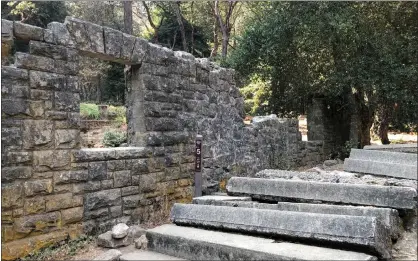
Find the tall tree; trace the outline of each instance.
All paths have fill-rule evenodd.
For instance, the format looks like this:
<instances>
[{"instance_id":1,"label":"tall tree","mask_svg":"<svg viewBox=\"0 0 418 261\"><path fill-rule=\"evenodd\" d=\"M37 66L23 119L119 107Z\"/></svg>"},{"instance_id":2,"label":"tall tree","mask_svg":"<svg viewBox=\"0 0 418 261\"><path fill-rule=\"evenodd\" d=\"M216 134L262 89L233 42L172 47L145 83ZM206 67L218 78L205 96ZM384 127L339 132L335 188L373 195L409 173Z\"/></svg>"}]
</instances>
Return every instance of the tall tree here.
<instances>
[{"instance_id":1,"label":"tall tree","mask_svg":"<svg viewBox=\"0 0 418 261\"><path fill-rule=\"evenodd\" d=\"M133 30L132 13L132 1L125 1L123 2L124 8L124 31L128 34L133 34Z\"/></svg>"},{"instance_id":2,"label":"tall tree","mask_svg":"<svg viewBox=\"0 0 418 261\"><path fill-rule=\"evenodd\" d=\"M348 106L353 106L359 131L358 135L361 147L370 143L370 129L377 113L381 110L390 110L396 104L401 107L417 108L418 101L417 87L412 83L417 81L417 24L416 15L417 3L390 2L336 2L288 3L280 2L266 7L263 19L253 19L249 22L236 50L232 55L230 62L241 74L248 77L259 76L269 85L265 109L273 113L296 114L305 112L301 104L306 102L311 96L323 96L333 112L345 110Z\"/></svg>"},{"instance_id":3,"label":"tall tree","mask_svg":"<svg viewBox=\"0 0 418 261\"><path fill-rule=\"evenodd\" d=\"M180 4L180 2L173 2L172 5L172 7L176 16L177 22L178 23L181 34L182 43L183 47L183 50L187 52L188 50L188 46L186 36L185 27L183 21L184 19L181 13Z\"/></svg>"},{"instance_id":4,"label":"tall tree","mask_svg":"<svg viewBox=\"0 0 418 261\"><path fill-rule=\"evenodd\" d=\"M239 1L233 0L231 0L224 3L226 5L225 8L227 10L221 11L220 2L221 1L217 0L214 3L214 14L218 22L218 24L222 34L222 57L226 57L227 56L228 48L230 37L232 27L232 23L231 19L234 9L237 5Z\"/></svg>"}]
</instances>

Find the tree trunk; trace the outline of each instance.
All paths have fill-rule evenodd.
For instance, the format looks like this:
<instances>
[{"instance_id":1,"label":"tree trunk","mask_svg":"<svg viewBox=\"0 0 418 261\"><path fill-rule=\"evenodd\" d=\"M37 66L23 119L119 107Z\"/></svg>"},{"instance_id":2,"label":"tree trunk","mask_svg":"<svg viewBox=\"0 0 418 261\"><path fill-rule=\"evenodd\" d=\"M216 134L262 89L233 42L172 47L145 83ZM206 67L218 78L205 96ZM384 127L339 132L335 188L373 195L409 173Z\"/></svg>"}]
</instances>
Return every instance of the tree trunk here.
<instances>
[{"instance_id":1,"label":"tree trunk","mask_svg":"<svg viewBox=\"0 0 418 261\"><path fill-rule=\"evenodd\" d=\"M123 6L124 4L124 28L125 33L132 35L133 33L133 29L132 10L132 1L124 1Z\"/></svg>"},{"instance_id":2,"label":"tree trunk","mask_svg":"<svg viewBox=\"0 0 418 261\"><path fill-rule=\"evenodd\" d=\"M183 18L181 14L180 6L180 2L179 2L171 4L173 7L175 12L177 21L180 29L182 41L183 50L187 52L188 50L187 41L186 36L185 29L183 21Z\"/></svg>"},{"instance_id":3,"label":"tree trunk","mask_svg":"<svg viewBox=\"0 0 418 261\"><path fill-rule=\"evenodd\" d=\"M217 56L218 48L219 48L218 31L218 26L216 20L214 24L213 35L213 39L214 45L212 50L211 51L210 57L214 57Z\"/></svg>"},{"instance_id":4,"label":"tree trunk","mask_svg":"<svg viewBox=\"0 0 418 261\"><path fill-rule=\"evenodd\" d=\"M391 110L390 106L386 105L383 105L383 106L380 110L379 109L377 114L379 123L378 127L378 131L377 133L383 145L384 144L390 144L390 142L388 136L389 123L390 121Z\"/></svg>"},{"instance_id":5,"label":"tree trunk","mask_svg":"<svg viewBox=\"0 0 418 261\"><path fill-rule=\"evenodd\" d=\"M222 57L226 57L227 55L229 40L229 35L226 31L225 34L223 31L222 36Z\"/></svg>"},{"instance_id":6,"label":"tree trunk","mask_svg":"<svg viewBox=\"0 0 418 261\"><path fill-rule=\"evenodd\" d=\"M373 125L374 117L375 116L374 112L369 106L365 105L363 100L362 100L364 95L361 91L357 91L359 92L355 94L356 105L357 109L358 123L358 133L360 144L360 148L362 148L367 145L370 145L371 137L371 133L370 133L372 125Z\"/></svg>"}]
</instances>

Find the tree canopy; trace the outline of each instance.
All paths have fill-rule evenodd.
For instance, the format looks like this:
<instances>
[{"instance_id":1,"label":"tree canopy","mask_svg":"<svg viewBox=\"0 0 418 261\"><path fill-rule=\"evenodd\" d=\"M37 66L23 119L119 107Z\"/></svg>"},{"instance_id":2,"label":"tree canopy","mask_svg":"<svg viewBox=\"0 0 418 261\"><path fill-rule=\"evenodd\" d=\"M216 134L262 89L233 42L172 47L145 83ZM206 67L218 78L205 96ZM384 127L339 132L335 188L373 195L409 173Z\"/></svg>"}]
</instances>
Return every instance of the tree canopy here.
<instances>
[{"instance_id":1,"label":"tree canopy","mask_svg":"<svg viewBox=\"0 0 418 261\"><path fill-rule=\"evenodd\" d=\"M261 87L270 93L262 99L258 99L251 111L256 111L263 104L261 112L293 115L304 113L306 109L305 104L314 96L325 97L328 103L333 104L336 110L343 108L352 100L359 115L360 128L368 131L379 111L385 111L387 115L393 115L394 107L404 111L403 120L410 121L416 118L418 105L417 83L418 67L417 55L418 12L417 3L411 2L278 2L263 6L264 18L255 17L247 21L246 31L238 38L238 46L229 59L229 64L250 82L256 76L268 84L269 88ZM363 143L367 143L368 137L364 137Z\"/></svg>"}]
</instances>

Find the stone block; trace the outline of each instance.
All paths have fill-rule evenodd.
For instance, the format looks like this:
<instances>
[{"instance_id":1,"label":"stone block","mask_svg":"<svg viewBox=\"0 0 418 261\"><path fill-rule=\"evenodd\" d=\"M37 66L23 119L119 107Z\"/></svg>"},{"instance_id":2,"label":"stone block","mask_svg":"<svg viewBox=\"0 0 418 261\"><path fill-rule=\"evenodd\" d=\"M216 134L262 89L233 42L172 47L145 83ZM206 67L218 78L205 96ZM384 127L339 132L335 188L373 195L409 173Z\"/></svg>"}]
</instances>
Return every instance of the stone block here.
<instances>
[{"instance_id":1,"label":"stone block","mask_svg":"<svg viewBox=\"0 0 418 261\"><path fill-rule=\"evenodd\" d=\"M78 49L83 51L94 52L91 47L91 45L89 35L85 26L86 22L83 21L72 17L66 17L65 21L64 23L68 30L70 37L72 41Z\"/></svg>"},{"instance_id":2,"label":"stone block","mask_svg":"<svg viewBox=\"0 0 418 261\"><path fill-rule=\"evenodd\" d=\"M33 100L42 100L51 101L53 97L53 92L51 91L40 90L32 89L30 92L30 98ZM66 113L65 116L66 118Z\"/></svg>"},{"instance_id":3,"label":"stone block","mask_svg":"<svg viewBox=\"0 0 418 261\"><path fill-rule=\"evenodd\" d=\"M416 180L418 179L417 168L417 163L413 164L403 164L387 162L372 161L348 158L344 160L344 169L345 171L361 173L392 177L399 178ZM403 153L405 154L416 155L411 153ZM395 151L391 153L396 153Z\"/></svg>"},{"instance_id":4,"label":"stone block","mask_svg":"<svg viewBox=\"0 0 418 261\"><path fill-rule=\"evenodd\" d=\"M2 245L2 260L6 260L9 261L18 259L20 257L24 257L30 253L35 252L41 249L63 240L67 239L68 235L67 231L62 230L60 231L56 231L43 235L36 236L13 241Z\"/></svg>"},{"instance_id":5,"label":"stone block","mask_svg":"<svg viewBox=\"0 0 418 261\"><path fill-rule=\"evenodd\" d=\"M70 166L71 157L70 152L69 150L46 150L44 151L34 151L34 157L33 155L34 161L34 169L41 172L44 171L55 170L59 170L67 168Z\"/></svg>"},{"instance_id":6,"label":"stone block","mask_svg":"<svg viewBox=\"0 0 418 261\"><path fill-rule=\"evenodd\" d=\"M14 231L13 226L6 226L3 224L2 223L1 232L2 238L1 236L2 242L8 242L13 240L15 236L14 235Z\"/></svg>"},{"instance_id":7,"label":"stone block","mask_svg":"<svg viewBox=\"0 0 418 261\"><path fill-rule=\"evenodd\" d=\"M54 184L63 184L72 183L83 182L88 180L88 171L86 170L72 170L70 171L65 171L55 172L54 175Z\"/></svg>"},{"instance_id":8,"label":"stone block","mask_svg":"<svg viewBox=\"0 0 418 261\"><path fill-rule=\"evenodd\" d=\"M33 149L38 147L42 147L47 148L51 147L53 138L53 122L44 120L28 120L24 121L23 128L23 149Z\"/></svg>"},{"instance_id":9,"label":"stone block","mask_svg":"<svg viewBox=\"0 0 418 261\"><path fill-rule=\"evenodd\" d=\"M1 42L6 44L11 45L13 42L14 35L13 30L13 26L14 22L9 20L2 19L1 22Z\"/></svg>"},{"instance_id":10,"label":"stone block","mask_svg":"<svg viewBox=\"0 0 418 261\"><path fill-rule=\"evenodd\" d=\"M205 195L207 196L194 197L192 203L195 204L214 205L215 205L216 202L223 201L251 201L251 197L236 197L224 195Z\"/></svg>"},{"instance_id":11,"label":"stone block","mask_svg":"<svg viewBox=\"0 0 418 261\"><path fill-rule=\"evenodd\" d=\"M1 170L1 180L4 182L8 182L13 181L17 179L27 179L31 177L32 175L32 171L31 167L17 166L15 167L2 167Z\"/></svg>"},{"instance_id":12,"label":"stone block","mask_svg":"<svg viewBox=\"0 0 418 261\"><path fill-rule=\"evenodd\" d=\"M55 60L54 63L55 68L55 72L59 74L63 74L75 76L78 74L79 70L79 65L77 62L73 62L60 60Z\"/></svg>"},{"instance_id":13,"label":"stone block","mask_svg":"<svg viewBox=\"0 0 418 261\"><path fill-rule=\"evenodd\" d=\"M120 58L123 44L123 36L122 32L113 29L108 27L104 27L104 33L105 49L105 53L116 58Z\"/></svg>"},{"instance_id":14,"label":"stone block","mask_svg":"<svg viewBox=\"0 0 418 261\"><path fill-rule=\"evenodd\" d=\"M96 191L101 189L101 181L90 181L86 182L73 184L73 192L76 194L82 193L80 194L82 194L86 192L91 192Z\"/></svg>"},{"instance_id":15,"label":"stone block","mask_svg":"<svg viewBox=\"0 0 418 261\"><path fill-rule=\"evenodd\" d=\"M146 158L150 157L152 154L152 152L150 148L142 147L115 147L117 148L113 148L113 149L115 153L115 159L129 159Z\"/></svg>"},{"instance_id":16,"label":"stone block","mask_svg":"<svg viewBox=\"0 0 418 261\"><path fill-rule=\"evenodd\" d=\"M48 179L43 179L45 180L38 180L28 181L24 183L25 193L26 196L43 195L47 194L51 194L53 191L53 187L52 180Z\"/></svg>"},{"instance_id":17,"label":"stone block","mask_svg":"<svg viewBox=\"0 0 418 261\"><path fill-rule=\"evenodd\" d=\"M36 214L41 212L45 212L45 198L41 196L42 197L26 198L24 204L24 211L25 215Z\"/></svg>"},{"instance_id":18,"label":"stone block","mask_svg":"<svg viewBox=\"0 0 418 261\"><path fill-rule=\"evenodd\" d=\"M113 179L108 179L110 180L102 180L101 183L101 189L110 189L114 187L113 184Z\"/></svg>"},{"instance_id":19,"label":"stone block","mask_svg":"<svg viewBox=\"0 0 418 261\"><path fill-rule=\"evenodd\" d=\"M54 109L56 110L70 112L77 112L79 111L80 97L78 93L64 92L55 92L55 100Z\"/></svg>"},{"instance_id":20,"label":"stone block","mask_svg":"<svg viewBox=\"0 0 418 261\"><path fill-rule=\"evenodd\" d=\"M76 93L80 91L79 86L79 80L78 76L67 76L67 87L66 89L67 91Z\"/></svg>"},{"instance_id":21,"label":"stone block","mask_svg":"<svg viewBox=\"0 0 418 261\"><path fill-rule=\"evenodd\" d=\"M82 220L83 216L83 207L74 207L76 208L72 208L61 210L62 220L63 224L67 224L76 223Z\"/></svg>"},{"instance_id":22,"label":"stone block","mask_svg":"<svg viewBox=\"0 0 418 261\"><path fill-rule=\"evenodd\" d=\"M98 161L102 161L111 159L115 159L115 150L112 148L104 148L90 149L82 148L84 149L77 150L73 152L73 156L74 156L76 162L81 162Z\"/></svg>"},{"instance_id":23,"label":"stone block","mask_svg":"<svg viewBox=\"0 0 418 261\"><path fill-rule=\"evenodd\" d=\"M50 44L42 42L36 41L30 41L29 46L30 50L30 54L47 57L50 58L54 59L67 60L68 55L67 52L67 48L62 46Z\"/></svg>"},{"instance_id":24,"label":"stone block","mask_svg":"<svg viewBox=\"0 0 418 261\"><path fill-rule=\"evenodd\" d=\"M66 83L66 77L67 76L54 73L45 72L39 71L31 71L29 72L30 82L30 87L32 88L48 90L64 91L67 90Z\"/></svg>"},{"instance_id":25,"label":"stone block","mask_svg":"<svg viewBox=\"0 0 418 261\"><path fill-rule=\"evenodd\" d=\"M22 98L26 99L29 98L29 76L28 71L24 69L20 69L8 66L2 66L1 70L2 78L2 90L1 92L3 97L18 98Z\"/></svg>"},{"instance_id":26,"label":"stone block","mask_svg":"<svg viewBox=\"0 0 418 261\"><path fill-rule=\"evenodd\" d=\"M113 206L115 207L110 207L110 214L112 218L116 218L122 216L122 206Z\"/></svg>"},{"instance_id":27,"label":"stone block","mask_svg":"<svg viewBox=\"0 0 418 261\"><path fill-rule=\"evenodd\" d=\"M2 128L1 131L1 139L4 150L6 148L10 150L22 150L22 133L20 125L19 127L14 127Z\"/></svg>"},{"instance_id":28,"label":"stone block","mask_svg":"<svg viewBox=\"0 0 418 261\"><path fill-rule=\"evenodd\" d=\"M84 200L84 206L85 210L91 210L98 209L104 207L110 207L118 205L121 205L121 190L119 189L113 189L109 190L105 190L86 194Z\"/></svg>"},{"instance_id":29,"label":"stone block","mask_svg":"<svg viewBox=\"0 0 418 261\"><path fill-rule=\"evenodd\" d=\"M83 225L78 223L79 224L70 224L68 227L68 235L70 240L74 240L79 238L81 236L85 234L83 229Z\"/></svg>"},{"instance_id":30,"label":"stone block","mask_svg":"<svg viewBox=\"0 0 418 261\"><path fill-rule=\"evenodd\" d=\"M42 41L43 39L43 32L44 30L42 28L27 24L19 22L14 22L14 36L19 39L26 40L38 40Z\"/></svg>"},{"instance_id":31,"label":"stone block","mask_svg":"<svg viewBox=\"0 0 418 261\"><path fill-rule=\"evenodd\" d=\"M17 52L15 55L15 66L18 68L22 68L26 69L42 71L51 72L55 72L55 63L54 59L49 58L40 56L37 56L25 53Z\"/></svg>"},{"instance_id":32,"label":"stone block","mask_svg":"<svg viewBox=\"0 0 418 261\"><path fill-rule=\"evenodd\" d=\"M89 179L92 180L104 180L108 178L107 167L106 162L93 162L89 163Z\"/></svg>"},{"instance_id":33,"label":"stone block","mask_svg":"<svg viewBox=\"0 0 418 261\"><path fill-rule=\"evenodd\" d=\"M55 147L58 148L74 148L79 147L80 139L80 131L78 130L70 130L66 129L68 130L56 130L55 133Z\"/></svg>"},{"instance_id":34,"label":"stone block","mask_svg":"<svg viewBox=\"0 0 418 261\"><path fill-rule=\"evenodd\" d=\"M24 188L22 184L20 183L14 183L10 184L2 184L1 189L2 207L2 211L3 209L21 207L23 206Z\"/></svg>"},{"instance_id":35,"label":"stone block","mask_svg":"<svg viewBox=\"0 0 418 261\"><path fill-rule=\"evenodd\" d=\"M379 218L381 221L390 231L392 238L396 239L399 235L400 219L397 211L393 209L385 208L368 207L360 206L345 206L321 204L295 203L291 202L279 202L276 204L270 204L244 200L229 200L233 197L227 196L210 195L194 198L192 203L196 204L224 206L250 208L269 209L281 211L289 211L302 212L328 214L358 216L367 216ZM246 197L240 197L244 199Z\"/></svg>"},{"instance_id":36,"label":"stone block","mask_svg":"<svg viewBox=\"0 0 418 261\"><path fill-rule=\"evenodd\" d=\"M99 208L101 209L91 210L85 210L84 213L84 219L86 220L91 219L95 219L100 218L107 219L110 214L109 212L109 208Z\"/></svg>"},{"instance_id":37,"label":"stone block","mask_svg":"<svg viewBox=\"0 0 418 261\"><path fill-rule=\"evenodd\" d=\"M15 230L17 234L22 236L26 236L33 232L41 233L44 234L57 229L61 228L61 216L60 212L51 212L49 213L40 214L34 215L26 216L16 219L15 224Z\"/></svg>"},{"instance_id":38,"label":"stone block","mask_svg":"<svg viewBox=\"0 0 418 261\"><path fill-rule=\"evenodd\" d=\"M123 200L123 207L124 209L131 208L137 208L139 205L140 199L141 201L141 196L139 195L133 195L131 196L127 196L123 197L122 202Z\"/></svg>"},{"instance_id":39,"label":"stone block","mask_svg":"<svg viewBox=\"0 0 418 261\"><path fill-rule=\"evenodd\" d=\"M227 190L229 195L250 195L254 198L277 201L285 201L287 200L307 202L318 201L370 206L386 207L398 209L412 209L416 208L416 201L417 191L413 188L388 186L368 185L352 184L334 183L272 179L250 178L233 177L228 181Z\"/></svg>"},{"instance_id":40,"label":"stone block","mask_svg":"<svg viewBox=\"0 0 418 261\"><path fill-rule=\"evenodd\" d=\"M356 149L351 149L350 155L350 159L355 159L367 161L374 161L386 163L393 163L411 165L416 165L418 160L418 156L416 154L408 153L397 152L387 151L374 150Z\"/></svg>"},{"instance_id":41,"label":"stone block","mask_svg":"<svg viewBox=\"0 0 418 261\"><path fill-rule=\"evenodd\" d=\"M84 26L86 30L90 40L90 43L92 51L98 53L103 54L105 53L104 46L104 36L103 27L89 22L84 22Z\"/></svg>"},{"instance_id":42,"label":"stone block","mask_svg":"<svg viewBox=\"0 0 418 261\"><path fill-rule=\"evenodd\" d=\"M72 197L72 193L67 193L63 194L58 194L47 196L45 198L46 211L48 212L72 207L73 205Z\"/></svg>"},{"instance_id":43,"label":"stone block","mask_svg":"<svg viewBox=\"0 0 418 261\"><path fill-rule=\"evenodd\" d=\"M21 117L32 116L29 106L30 102L26 100L18 99L2 99L1 108L3 114L10 116L17 116Z\"/></svg>"},{"instance_id":44,"label":"stone block","mask_svg":"<svg viewBox=\"0 0 418 261\"><path fill-rule=\"evenodd\" d=\"M130 61L130 60L132 56L133 50L135 46L136 37L133 36L128 34L123 33L123 43L121 46L121 54L120 56L123 60Z\"/></svg>"},{"instance_id":45,"label":"stone block","mask_svg":"<svg viewBox=\"0 0 418 261\"><path fill-rule=\"evenodd\" d=\"M381 257L386 258L391 258L390 248L392 243L387 228L375 217L352 216L293 212L264 209L237 208L232 207L186 204L176 204L172 207L171 218L175 224L180 225L205 226L206 227L230 229L239 232L253 232L259 234L281 236L296 238L319 242L323 241L362 247L364 249L371 249Z\"/></svg>"},{"instance_id":46,"label":"stone block","mask_svg":"<svg viewBox=\"0 0 418 261\"><path fill-rule=\"evenodd\" d=\"M114 187L123 187L130 186L131 184L131 175L129 170L125 171L119 171L113 172L114 182Z\"/></svg>"},{"instance_id":47,"label":"stone block","mask_svg":"<svg viewBox=\"0 0 418 261\"><path fill-rule=\"evenodd\" d=\"M132 64L136 64L140 63L144 60L145 56L148 52L148 47L149 49L148 43L145 39L139 38L137 37L135 41L135 46L132 52L132 57L131 55L130 62L131 60Z\"/></svg>"},{"instance_id":48,"label":"stone block","mask_svg":"<svg viewBox=\"0 0 418 261\"><path fill-rule=\"evenodd\" d=\"M125 160L110 160L112 161L107 161L107 169L110 171L115 171L124 170L125 168Z\"/></svg>"},{"instance_id":49,"label":"stone block","mask_svg":"<svg viewBox=\"0 0 418 261\"><path fill-rule=\"evenodd\" d=\"M145 174L140 176L140 178L139 189L141 193L146 193L154 191L156 189L157 179L157 173L151 173L149 174Z\"/></svg>"},{"instance_id":50,"label":"stone block","mask_svg":"<svg viewBox=\"0 0 418 261\"><path fill-rule=\"evenodd\" d=\"M122 192L122 196L126 196L136 194L140 193L139 192L139 187L137 186L129 186L127 187L122 187L121 194Z\"/></svg>"},{"instance_id":51,"label":"stone block","mask_svg":"<svg viewBox=\"0 0 418 261\"><path fill-rule=\"evenodd\" d=\"M173 51L169 49L155 44L149 43L148 44L148 52L144 59L145 62L150 63L162 65L165 65L169 60L169 59L174 57L174 53Z\"/></svg>"},{"instance_id":52,"label":"stone block","mask_svg":"<svg viewBox=\"0 0 418 261\"><path fill-rule=\"evenodd\" d=\"M167 224L151 229L147 230L148 248L153 251L183 258L187 260L274 260L377 260L376 258L367 254L330 248L293 243L283 242L278 242L274 239L237 234L190 227L184 227L171 224ZM136 259L127 259L128 260L138 260ZM163 260L169 260L167 257Z\"/></svg>"},{"instance_id":53,"label":"stone block","mask_svg":"<svg viewBox=\"0 0 418 261\"><path fill-rule=\"evenodd\" d=\"M123 253L118 250L114 249L110 249L96 257L94 260L109 261L119 261L119 258L122 254Z\"/></svg>"},{"instance_id":54,"label":"stone block","mask_svg":"<svg viewBox=\"0 0 418 261\"><path fill-rule=\"evenodd\" d=\"M13 211L2 211L1 214L1 223L4 224L13 224Z\"/></svg>"},{"instance_id":55,"label":"stone block","mask_svg":"<svg viewBox=\"0 0 418 261\"><path fill-rule=\"evenodd\" d=\"M52 22L47 25L47 29L44 36L46 42L52 43L54 44L73 47L75 45L69 32L66 25L61 23L56 22Z\"/></svg>"}]
</instances>

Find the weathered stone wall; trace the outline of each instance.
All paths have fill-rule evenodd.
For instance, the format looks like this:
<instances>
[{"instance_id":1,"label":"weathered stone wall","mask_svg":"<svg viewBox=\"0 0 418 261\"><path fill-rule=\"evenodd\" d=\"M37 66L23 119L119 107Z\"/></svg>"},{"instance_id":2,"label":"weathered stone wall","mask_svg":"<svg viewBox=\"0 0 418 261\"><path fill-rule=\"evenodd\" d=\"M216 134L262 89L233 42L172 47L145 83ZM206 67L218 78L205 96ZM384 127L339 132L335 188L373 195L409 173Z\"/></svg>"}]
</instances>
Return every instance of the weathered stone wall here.
<instances>
[{"instance_id":1,"label":"weathered stone wall","mask_svg":"<svg viewBox=\"0 0 418 261\"><path fill-rule=\"evenodd\" d=\"M302 142L296 120L278 119L272 116L254 119L254 123L248 126L243 123L243 100L235 84L233 71L218 67L204 59L196 59L185 52L174 52L112 29L67 17L64 24L53 22L44 29L20 23L2 20L2 41L15 38L28 43L29 53L17 53L13 55L14 65L2 67L2 259L11 260L53 243L85 233L105 230L117 222L137 223L167 215L173 202L186 202L191 200L193 170L194 136L203 134L203 171L205 192L221 189L226 179L232 175L250 176L262 168L290 168L302 164L311 165L323 159L322 142ZM127 64L128 80L127 105L129 147L112 149L80 149L80 131L78 73L78 58L81 54Z\"/></svg>"}]
</instances>

